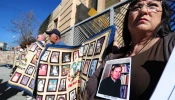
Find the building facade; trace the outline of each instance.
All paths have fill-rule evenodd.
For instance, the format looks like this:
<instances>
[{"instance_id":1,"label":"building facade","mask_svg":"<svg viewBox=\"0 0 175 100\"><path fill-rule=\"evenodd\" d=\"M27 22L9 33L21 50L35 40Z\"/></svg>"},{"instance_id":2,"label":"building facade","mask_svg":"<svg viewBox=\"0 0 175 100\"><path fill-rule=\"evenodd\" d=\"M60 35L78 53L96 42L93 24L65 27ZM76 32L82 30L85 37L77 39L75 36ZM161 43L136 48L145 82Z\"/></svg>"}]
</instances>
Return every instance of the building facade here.
<instances>
[{"instance_id":1,"label":"building facade","mask_svg":"<svg viewBox=\"0 0 175 100\"><path fill-rule=\"evenodd\" d=\"M0 43L0 50L6 50L7 46L7 43L1 42Z\"/></svg>"}]
</instances>

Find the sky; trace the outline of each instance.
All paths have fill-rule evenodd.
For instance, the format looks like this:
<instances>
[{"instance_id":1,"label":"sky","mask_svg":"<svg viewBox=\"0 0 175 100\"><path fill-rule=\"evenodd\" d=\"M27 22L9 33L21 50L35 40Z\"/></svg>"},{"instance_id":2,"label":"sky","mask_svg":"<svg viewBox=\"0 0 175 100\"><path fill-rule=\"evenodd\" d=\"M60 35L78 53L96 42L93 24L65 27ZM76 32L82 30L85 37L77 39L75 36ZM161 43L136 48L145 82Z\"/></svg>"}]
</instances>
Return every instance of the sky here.
<instances>
[{"instance_id":1,"label":"sky","mask_svg":"<svg viewBox=\"0 0 175 100\"><path fill-rule=\"evenodd\" d=\"M14 44L15 39L18 39L18 35L14 33L7 31L10 26L10 22L14 17L18 16L23 13L27 13L27 12L32 10L34 13L36 17L39 21L41 23L47 18L50 13L54 11L56 7L60 4L61 0L1 0L0 3L0 42L4 42L8 44L10 46L16 46L19 44L15 43Z\"/></svg>"}]
</instances>

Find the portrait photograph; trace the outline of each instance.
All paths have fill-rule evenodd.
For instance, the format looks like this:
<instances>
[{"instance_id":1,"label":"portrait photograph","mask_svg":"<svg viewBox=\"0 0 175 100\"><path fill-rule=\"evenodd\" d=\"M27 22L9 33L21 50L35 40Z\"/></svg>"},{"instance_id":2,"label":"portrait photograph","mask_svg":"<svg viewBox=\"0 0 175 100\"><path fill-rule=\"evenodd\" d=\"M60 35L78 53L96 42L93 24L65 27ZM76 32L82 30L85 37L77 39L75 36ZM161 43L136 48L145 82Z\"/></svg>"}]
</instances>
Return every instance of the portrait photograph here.
<instances>
[{"instance_id":1,"label":"portrait photograph","mask_svg":"<svg viewBox=\"0 0 175 100\"><path fill-rule=\"evenodd\" d=\"M83 72L84 67L85 59L81 59L83 60L81 61L82 65L81 64L82 68L81 66L81 72Z\"/></svg>"},{"instance_id":2,"label":"portrait photograph","mask_svg":"<svg viewBox=\"0 0 175 100\"><path fill-rule=\"evenodd\" d=\"M93 59L90 66L89 71L89 75L88 73L89 77L92 76L96 69L98 63L98 59Z\"/></svg>"},{"instance_id":3,"label":"portrait photograph","mask_svg":"<svg viewBox=\"0 0 175 100\"><path fill-rule=\"evenodd\" d=\"M86 80L82 78L81 79L80 91L80 95L82 99L84 96L84 92L86 84Z\"/></svg>"},{"instance_id":4,"label":"portrait photograph","mask_svg":"<svg viewBox=\"0 0 175 100\"><path fill-rule=\"evenodd\" d=\"M58 91L66 91L66 78L62 78L60 81L60 82L59 86Z\"/></svg>"},{"instance_id":5,"label":"portrait photograph","mask_svg":"<svg viewBox=\"0 0 175 100\"><path fill-rule=\"evenodd\" d=\"M24 60L25 58L25 54L21 54L21 60Z\"/></svg>"},{"instance_id":6,"label":"portrait photograph","mask_svg":"<svg viewBox=\"0 0 175 100\"><path fill-rule=\"evenodd\" d=\"M40 64L39 68L39 72L38 75L41 76L46 76L47 74L48 65L46 64Z\"/></svg>"},{"instance_id":7,"label":"portrait photograph","mask_svg":"<svg viewBox=\"0 0 175 100\"><path fill-rule=\"evenodd\" d=\"M86 56L87 51L89 46L89 44L85 44L83 50L83 56Z\"/></svg>"},{"instance_id":8,"label":"portrait photograph","mask_svg":"<svg viewBox=\"0 0 175 100\"><path fill-rule=\"evenodd\" d=\"M105 39L105 36L101 37L101 38L97 40L95 51L95 55L100 54L102 49L103 44Z\"/></svg>"},{"instance_id":9,"label":"portrait photograph","mask_svg":"<svg viewBox=\"0 0 175 100\"><path fill-rule=\"evenodd\" d=\"M46 100L54 100L54 97L56 96L52 95L46 95Z\"/></svg>"},{"instance_id":10,"label":"portrait photograph","mask_svg":"<svg viewBox=\"0 0 175 100\"><path fill-rule=\"evenodd\" d=\"M70 64L66 64L68 65L62 65L61 69L62 71L61 72L61 76L67 76L68 73L70 69Z\"/></svg>"},{"instance_id":11,"label":"portrait photograph","mask_svg":"<svg viewBox=\"0 0 175 100\"><path fill-rule=\"evenodd\" d=\"M35 83L34 79L32 79L29 84L29 89L30 87L33 91L35 84Z\"/></svg>"},{"instance_id":12,"label":"portrait photograph","mask_svg":"<svg viewBox=\"0 0 175 100\"><path fill-rule=\"evenodd\" d=\"M47 91L50 92L55 92L57 88L58 80L59 79L49 79L48 84Z\"/></svg>"},{"instance_id":13,"label":"portrait photograph","mask_svg":"<svg viewBox=\"0 0 175 100\"><path fill-rule=\"evenodd\" d=\"M58 76L59 74L59 66L53 65L51 65L50 68L50 76Z\"/></svg>"},{"instance_id":14,"label":"portrait photograph","mask_svg":"<svg viewBox=\"0 0 175 100\"><path fill-rule=\"evenodd\" d=\"M35 69L35 67L30 65L26 68L28 69L25 71L26 74L31 75L32 75L32 74Z\"/></svg>"},{"instance_id":15,"label":"portrait photograph","mask_svg":"<svg viewBox=\"0 0 175 100\"><path fill-rule=\"evenodd\" d=\"M53 63L58 63L59 61L59 54L61 53L54 51L53 51L50 58L50 62Z\"/></svg>"},{"instance_id":16,"label":"portrait photograph","mask_svg":"<svg viewBox=\"0 0 175 100\"><path fill-rule=\"evenodd\" d=\"M82 57L83 56L83 52L84 46L81 46L79 49L79 57Z\"/></svg>"},{"instance_id":17,"label":"portrait photograph","mask_svg":"<svg viewBox=\"0 0 175 100\"><path fill-rule=\"evenodd\" d=\"M37 65L37 60L36 55L34 55L31 61L32 64Z\"/></svg>"},{"instance_id":18,"label":"portrait photograph","mask_svg":"<svg viewBox=\"0 0 175 100\"><path fill-rule=\"evenodd\" d=\"M58 94L57 99L55 100L67 100L66 95L67 94Z\"/></svg>"},{"instance_id":19,"label":"portrait photograph","mask_svg":"<svg viewBox=\"0 0 175 100\"><path fill-rule=\"evenodd\" d=\"M74 88L73 90L69 92L69 97L70 99L68 100L76 100L76 90Z\"/></svg>"},{"instance_id":20,"label":"portrait photograph","mask_svg":"<svg viewBox=\"0 0 175 100\"><path fill-rule=\"evenodd\" d=\"M50 53L50 51L45 51L44 55L41 57L42 62L43 61L47 61Z\"/></svg>"},{"instance_id":21,"label":"portrait photograph","mask_svg":"<svg viewBox=\"0 0 175 100\"><path fill-rule=\"evenodd\" d=\"M89 65L91 61L90 59L86 59L85 63L84 61L83 74L86 75L87 75L88 69L89 69Z\"/></svg>"},{"instance_id":22,"label":"portrait photograph","mask_svg":"<svg viewBox=\"0 0 175 100\"><path fill-rule=\"evenodd\" d=\"M33 51L34 52L37 47L37 44L35 43L33 43L30 49L30 51Z\"/></svg>"},{"instance_id":23,"label":"portrait photograph","mask_svg":"<svg viewBox=\"0 0 175 100\"><path fill-rule=\"evenodd\" d=\"M94 52L95 45L95 41L90 43L87 55L90 56L92 56Z\"/></svg>"},{"instance_id":24,"label":"portrait photograph","mask_svg":"<svg viewBox=\"0 0 175 100\"><path fill-rule=\"evenodd\" d=\"M74 60L79 58L79 50L75 51L73 53L73 61L76 61Z\"/></svg>"},{"instance_id":25,"label":"portrait photograph","mask_svg":"<svg viewBox=\"0 0 175 100\"><path fill-rule=\"evenodd\" d=\"M45 79L38 79L38 82L37 91L42 92L44 91L45 81Z\"/></svg>"},{"instance_id":26,"label":"portrait photograph","mask_svg":"<svg viewBox=\"0 0 175 100\"><path fill-rule=\"evenodd\" d=\"M38 47L36 51L37 51L35 55L36 55L36 59L38 59L40 56L42 49Z\"/></svg>"},{"instance_id":27,"label":"portrait photograph","mask_svg":"<svg viewBox=\"0 0 175 100\"><path fill-rule=\"evenodd\" d=\"M63 63L70 62L71 62L71 52L62 52L62 61Z\"/></svg>"},{"instance_id":28,"label":"portrait photograph","mask_svg":"<svg viewBox=\"0 0 175 100\"><path fill-rule=\"evenodd\" d=\"M42 96L41 95L37 95L36 100L42 100Z\"/></svg>"},{"instance_id":29,"label":"portrait photograph","mask_svg":"<svg viewBox=\"0 0 175 100\"><path fill-rule=\"evenodd\" d=\"M15 73L12 78L11 81L15 82L16 84L21 76L21 74L16 72Z\"/></svg>"},{"instance_id":30,"label":"portrait photograph","mask_svg":"<svg viewBox=\"0 0 175 100\"><path fill-rule=\"evenodd\" d=\"M30 78L29 77L24 75L22 78L21 82L20 83L26 86Z\"/></svg>"},{"instance_id":31,"label":"portrait photograph","mask_svg":"<svg viewBox=\"0 0 175 100\"><path fill-rule=\"evenodd\" d=\"M130 87L130 70L131 58L129 57L127 58L123 58L117 59L106 61L106 63L104 67L104 69L102 73L102 77L101 77L97 92L96 96L108 99L117 99L119 98L123 100L129 100L129 96L128 91L129 93L129 88L126 87ZM128 70L128 72L124 71L127 70Z\"/></svg>"}]
</instances>

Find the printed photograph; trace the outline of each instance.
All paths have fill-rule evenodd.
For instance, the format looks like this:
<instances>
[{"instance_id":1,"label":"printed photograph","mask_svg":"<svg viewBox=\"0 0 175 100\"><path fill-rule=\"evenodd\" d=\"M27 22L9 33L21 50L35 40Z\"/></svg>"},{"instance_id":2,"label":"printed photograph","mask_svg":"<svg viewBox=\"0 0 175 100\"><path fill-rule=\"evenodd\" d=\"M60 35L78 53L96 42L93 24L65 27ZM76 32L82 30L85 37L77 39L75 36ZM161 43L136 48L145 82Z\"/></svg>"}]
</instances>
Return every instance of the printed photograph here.
<instances>
[{"instance_id":1,"label":"printed photograph","mask_svg":"<svg viewBox=\"0 0 175 100\"><path fill-rule=\"evenodd\" d=\"M35 67L30 65L27 67L27 69L25 73L29 75L33 75L32 74L35 69Z\"/></svg>"},{"instance_id":2,"label":"printed photograph","mask_svg":"<svg viewBox=\"0 0 175 100\"><path fill-rule=\"evenodd\" d=\"M71 60L71 52L62 52L62 62L64 63L72 61Z\"/></svg>"},{"instance_id":3,"label":"printed photograph","mask_svg":"<svg viewBox=\"0 0 175 100\"><path fill-rule=\"evenodd\" d=\"M21 82L20 83L26 86L29 80L29 77L24 75Z\"/></svg>"},{"instance_id":4,"label":"printed photograph","mask_svg":"<svg viewBox=\"0 0 175 100\"><path fill-rule=\"evenodd\" d=\"M12 81L17 83L19 79L21 76L21 74L16 72L15 73L11 80Z\"/></svg>"},{"instance_id":5,"label":"printed photograph","mask_svg":"<svg viewBox=\"0 0 175 100\"><path fill-rule=\"evenodd\" d=\"M54 63L58 63L59 61L59 54L61 53L54 51L53 50L50 60L50 62Z\"/></svg>"},{"instance_id":6,"label":"printed photograph","mask_svg":"<svg viewBox=\"0 0 175 100\"><path fill-rule=\"evenodd\" d=\"M105 35L104 37L101 37L101 38L97 40L95 51L95 55L102 53L101 52L102 47L105 39Z\"/></svg>"},{"instance_id":7,"label":"printed photograph","mask_svg":"<svg viewBox=\"0 0 175 100\"><path fill-rule=\"evenodd\" d=\"M46 95L46 100L54 100L54 97L56 96L52 95Z\"/></svg>"},{"instance_id":8,"label":"printed photograph","mask_svg":"<svg viewBox=\"0 0 175 100\"><path fill-rule=\"evenodd\" d=\"M74 61L79 58L79 50L76 51L72 53L74 54L73 56L74 60L73 58Z\"/></svg>"},{"instance_id":9,"label":"printed photograph","mask_svg":"<svg viewBox=\"0 0 175 100\"><path fill-rule=\"evenodd\" d=\"M25 58L25 54L21 54L21 60L24 60Z\"/></svg>"},{"instance_id":10,"label":"printed photograph","mask_svg":"<svg viewBox=\"0 0 175 100\"><path fill-rule=\"evenodd\" d=\"M89 71L89 75L88 73L89 77L92 76L96 69L98 63L98 59L93 59L90 66Z\"/></svg>"},{"instance_id":11,"label":"printed photograph","mask_svg":"<svg viewBox=\"0 0 175 100\"><path fill-rule=\"evenodd\" d=\"M39 69L39 74L37 75L42 76L46 76L47 75L47 71L48 65L44 64L40 64Z\"/></svg>"},{"instance_id":12,"label":"printed photograph","mask_svg":"<svg viewBox=\"0 0 175 100\"><path fill-rule=\"evenodd\" d=\"M50 51L45 51L44 55L41 57L42 62L43 61L47 61L50 53Z\"/></svg>"},{"instance_id":13,"label":"printed photograph","mask_svg":"<svg viewBox=\"0 0 175 100\"><path fill-rule=\"evenodd\" d=\"M91 61L90 59L86 59L85 63L84 61L83 74L86 75L87 75L88 69L89 69L89 65Z\"/></svg>"},{"instance_id":14,"label":"printed photograph","mask_svg":"<svg viewBox=\"0 0 175 100\"><path fill-rule=\"evenodd\" d=\"M123 100L129 100L129 95L127 95L129 91L127 87L131 86L130 85L130 79L129 81L130 73L130 68L131 58L122 58L120 59L110 60L105 63L107 64L105 64L101 79L100 80L100 81L97 92L97 96L100 97L108 99L117 99L119 98ZM111 85L113 84L115 83L115 85Z\"/></svg>"},{"instance_id":15,"label":"printed photograph","mask_svg":"<svg viewBox=\"0 0 175 100\"><path fill-rule=\"evenodd\" d=\"M34 52L37 47L37 44L35 43L33 43L30 49L30 51L33 51Z\"/></svg>"},{"instance_id":16,"label":"printed photograph","mask_svg":"<svg viewBox=\"0 0 175 100\"><path fill-rule=\"evenodd\" d=\"M37 59L36 55L34 55L31 61L32 64L37 65Z\"/></svg>"},{"instance_id":17,"label":"printed photograph","mask_svg":"<svg viewBox=\"0 0 175 100\"><path fill-rule=\"evenodd\" d=\"M68 65L62 65L62 66L61 70L62 68L61 75L63 76L67 76L68 73L70 68L70 67L69 63Z\"/></svg>"},{"instance_id":18,"label":"printed photograph","mask_svg":"<svg viewBox=\"0 0 175 100\"><path fill-rule=\"evenodd\" d=\"M86 84L86 83L85 79L81 78L81 82L80 91L80 97L83 98L84 96L84 92Z\"/></svg>"},{"instance_id":19,"label":"printed photograph","mask_svg":"<svg viewBox=\"0 0 175 100\"><path fill-rule=\"evenodd\" d=\"M90 43L87 55L90 56L92 56L94 52L95 45L95 41Z\"/></svg>"},{"instance_id":20,"label":"printed photograph","mask_svg":"<svg viewBox=\"0 0 175 100\"><path fill-rule=\"evenodd\" d=\"M59 66L53 65L51 65L50 70L50 76L58 76L59 74Z\"/></svg>"},{"instance_id":21,"label":"printed photograph","mask_svg":"<svg viewBox=\"0 0 175 100\"><path fill-rule=\"evenodd\" d=\"M69 92L69 94L70 100L76 100L76 90L74 88L73 90Z\"/></svg>"},{"instance_id":22,"label":"printed photograph","mask_svg":"<svg viewBox=\"0 0 175 100\"><path fill-rule=\"evenodd\" d=\"M49 79L48 84L47 91L50 92L55 92L57 88L58 79Z\"/></svg>"},{"instance_id":23,"label":"printed photograph","mask_svg":"<svg viewBox=\"0 0 175 100\"><path fill-rule=\"evenodd\" d=\"M89 44L85 44L83 50L83 56L86 56L87 51L89 46Z\"/></svg>"},{"instance_id":24,"label":"printed photograph","mask_svg":"<svg viewBox=\"0 0 175 100\"><path fill-rule=\"evenodd\" d=\"M44 91L45 81L45 79L38 79L38 82L37 91L42 92Z\"/></svg>"},{"instance_id":25,"label":"printed photograph","mask_svg":"<svg viewBox=\"0 0 175 100\"><path fill-rule=\"evenodd\" d=\"M36 55L36 59L39 59L42 49L38 47L37 50L37 51L35 55Z\"/></svg>"},{"instance_id":26,"label":"printed photograph","mask_svg":"<svg viewBox=\"0 0 175 100\"><path fill-rule=\"evenodd\" d=\"M74 75L72 76L76 76L79 72L80 73L82 65L82 62L80 61L76 62L78 63L74 62L72 65L71 71L73 72L70 72Z\"/></svg>"},{"instance_id":27,"label":"printed photograph","mask_svg":"<svg viewBox=\"0 0 175 100\"><path fill-rule=\"evenodd\" d=\"M35 83L33 82L35 82L34 79L32 79L29 85L29 89L30 87L33 91Z\"/></svg>"},{"instance_id":28,"label":"printed photograph","mask_svg":"<svg viewBox=\"0 0 175 100\"><path fill-rule=\"evenodd\" d=\"M58 100L67 100L66 95L67 94L58 94L57 99Z\"/></svg>"},{"instance_id":29,"label":"printed photograph","mask_svg":"<svg viewBox=\"0 0 175 100\"><path fill-rule=\"evenodd\" d=\"M60 81L59 87L58 91L66 91L66 78L62 78Z\"/></svg>"},{"instance_id":30,"label":"printed photograph","mask_svg":"<svg viewBox=\"0 0 175 100\"><path fill-rule=\"evenodd\" d=\"M83 56L83 52L84 46L81 46L79 49L79 56L82 57Z\"/></svg>"},{"instance_id":31,"label":"printed photograph","mask_svg":"<svg viewBox=\"0 0 175 100\"><path fill-rule=\"evenodd\" d=\"M36 100L42 100L42 96L41 95L37 95Z\"/></svg>"}]
</instances>

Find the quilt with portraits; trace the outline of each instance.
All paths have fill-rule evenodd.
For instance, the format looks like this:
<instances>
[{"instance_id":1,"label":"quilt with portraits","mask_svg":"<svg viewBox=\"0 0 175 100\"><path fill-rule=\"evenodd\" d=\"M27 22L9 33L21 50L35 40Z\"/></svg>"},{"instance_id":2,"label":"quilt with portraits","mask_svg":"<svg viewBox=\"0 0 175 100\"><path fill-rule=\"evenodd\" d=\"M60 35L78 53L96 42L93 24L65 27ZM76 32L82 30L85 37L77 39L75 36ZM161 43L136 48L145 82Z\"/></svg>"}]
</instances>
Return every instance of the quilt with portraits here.
<instances>
[{"instance_id":1,"label":"quilt with portraits","mask_svg":"<svg viewBox=\"0 0 175 100\"><path fill-rule=\"evenodd\" d=\"M17 87L27 92L32 95L35 91L37 95L37 97L36 95L37 100L76 100L81 99L83 100L84 90L85 87L89 77L91 77L100 64L102 60L103 53L108 46L113 42L114 38L115 30L115 26L110 26L101 32L96 34L80 45L76 46L64 46L46 45L46 47L42 47L37 43L36 42L37 47L31 51L30 51L26 54L25 58L27 58L26 66L22 66L26 69L16 71L13 75L9 81L9 85ZM37 59L35 65L33 62L34 56L38 53L33 53L38 50L38 47L41 48L41 53ZM33 71L32 69L30 72L29 67L32 67Z\"/></svg>"}]
</instances>

